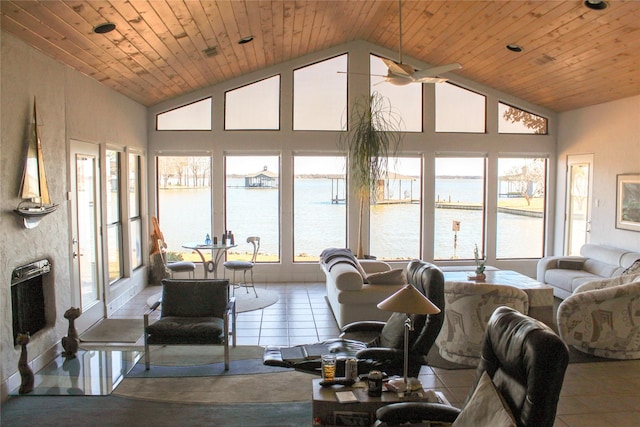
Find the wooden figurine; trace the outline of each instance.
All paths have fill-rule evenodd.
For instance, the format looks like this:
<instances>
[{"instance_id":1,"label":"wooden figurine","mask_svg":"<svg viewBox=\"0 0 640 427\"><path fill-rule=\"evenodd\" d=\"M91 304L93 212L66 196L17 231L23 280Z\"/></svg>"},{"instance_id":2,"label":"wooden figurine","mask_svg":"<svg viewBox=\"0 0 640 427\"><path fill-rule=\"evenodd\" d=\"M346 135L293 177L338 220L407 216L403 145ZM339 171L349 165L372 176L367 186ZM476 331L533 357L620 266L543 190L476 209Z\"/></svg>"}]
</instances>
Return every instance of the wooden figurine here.
<instances>
[{"instance_id":1,"label":"wooden figurine","mask_svg":"<svg viewBox=\"0 0 640 427\"><path fill-rule=\"evenodd\" d=\"M21 352L18 364L18 368L21 378L21 384L19 390L19 394L26 394L32 392L34 388L34 374L28 363L27 346L30 340L29 334L18 334L16 340L17 344L21 346Z\"/></svg>"},{"instance_id":2,"label":"wooden figurine","mask_svg":"<svg viewBox=\"0 0 640 427\"><path fill-rule=\"evenodd\" d=\"M79 338L77 330L74 322L81 314L81 309L77 308L71 307L64 314L64 318L68 319L69 323L68 336L62 338L62 345L65 351L61 354L66 358L70 359L75 358L79 347Z\"/></svg>"}]
</instances>

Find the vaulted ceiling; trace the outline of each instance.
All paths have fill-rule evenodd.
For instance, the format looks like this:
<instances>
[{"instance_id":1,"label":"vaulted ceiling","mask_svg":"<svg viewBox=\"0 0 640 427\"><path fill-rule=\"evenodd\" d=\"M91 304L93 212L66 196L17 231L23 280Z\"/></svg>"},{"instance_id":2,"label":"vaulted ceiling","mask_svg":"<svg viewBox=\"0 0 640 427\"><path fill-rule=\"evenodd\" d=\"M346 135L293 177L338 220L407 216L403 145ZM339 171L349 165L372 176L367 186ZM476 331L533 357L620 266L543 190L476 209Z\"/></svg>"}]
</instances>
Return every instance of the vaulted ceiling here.
<instances>
[{"instance_id":1,"label":"vaulted ceiling","mask_svg":"<svg viewBox=\"0 0 640 427\"><path fill-rule=\"evenodd\" d=\"M399 1L378 0L360 1L248 1L147 0L23 1L1 0L1 28L52 57L147 106L307 54L359 39L396 51L399 47ZM582 0L566 1L402 1L403 55L433 65L460 62L463 66L456 74L550 109L560 112L640 94L640 1L609 1L606 10L587 9ZM116 30L105 34L94 34L93 27L107 22L115 24ZM516 44L524 48L520 54L507 50L507 44ZM239 39L253 35L253 42L239 45ZM205 52L213 48L218 53L209 57Z\"/></svg>"}]
</instances>

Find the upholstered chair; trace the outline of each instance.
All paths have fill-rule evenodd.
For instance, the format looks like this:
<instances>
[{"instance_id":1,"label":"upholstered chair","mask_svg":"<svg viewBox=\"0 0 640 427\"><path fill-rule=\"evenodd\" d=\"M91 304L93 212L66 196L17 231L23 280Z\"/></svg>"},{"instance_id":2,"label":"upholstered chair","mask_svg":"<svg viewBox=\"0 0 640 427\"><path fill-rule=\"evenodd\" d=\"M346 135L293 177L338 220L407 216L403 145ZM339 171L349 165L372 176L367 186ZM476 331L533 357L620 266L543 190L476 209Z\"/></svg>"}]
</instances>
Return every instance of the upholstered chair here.
<instances>
[{"instance_id":1,"label":"upholstered chair","mask_svg":"<svg viewBox=\"0 0 640 427\"><path fill-rule=\"evenodd\" d=\"M528 313L528 296L524 291L511 286L470 282L453 282L447 281L444 288L445 306L444 324L436 342L440 356L444 359L451 362L476 367L480 360L482 341L488 320L497 307L506 306L513 308L522 313Z\"/></svg>"},{"instance_id":2,"label":"upholstered chair","mask_svg":"<svg viewBox=\"0 0 640 427\"><path fill-rule=\"evenodd\" d=\"M569 358L568 348L548 326L511 308L499 307L490 318L481 345L482 357L476 371L476 379L463 408L459 409L445 404L420 402L391 404L378 409L376 413L376 426L397 426L426 421L453 423L451 427L466 426L487 426L496 427L505 425L523 427L553 427L561 389Z\"/></svg>"},{"instance_id":3,"label":"upholstered chair","mask_svg":"<svg viewBox=\"0 0 640 427\"><path fill-rule=\"evenodd\" d=\"M619 276L611 279L598 280L585 283L577 288L573 294L560 303L557 314L558 331L563 340L569 345L582 352L601 357L616 359L640 359L640 274Z\"/></svg>"},{"instance_id":4,"label":"upholstered chair","mask_svg":"<svg viewBox=\"0 0 640 427\"><path fill-rule=\"evenodd\" d=\"M162 295L161 300L154 304L148 312L144 314L144 331L145 365L146 369L150 370L150 345L156 345L219 344L224 346L225 371L229 369L229 350L230 338L233 337L233 347L236 347L235 318L235 298L229 298L229 281L225 279L180 280L172 279L163 279L162 284ZM161 317L154 323L149 324L149 315L161 305Z\"/></svg>"}]
</instances>

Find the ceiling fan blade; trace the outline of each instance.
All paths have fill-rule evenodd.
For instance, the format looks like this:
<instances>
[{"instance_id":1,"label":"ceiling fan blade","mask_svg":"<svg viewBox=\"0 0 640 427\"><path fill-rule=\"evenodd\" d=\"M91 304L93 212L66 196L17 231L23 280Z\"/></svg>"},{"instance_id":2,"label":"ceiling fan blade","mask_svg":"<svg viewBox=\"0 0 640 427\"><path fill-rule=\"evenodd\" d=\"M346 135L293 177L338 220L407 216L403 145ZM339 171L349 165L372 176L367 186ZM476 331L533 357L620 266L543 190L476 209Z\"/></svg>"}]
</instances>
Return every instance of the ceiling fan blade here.
<instances>
[{"instance_id":1,"label":"ceiling fan blade","mask_svg":"<svg viewBox=\"0 0 640 427\"><path fill-rule=\"evenodd\" d=\"M414 79L411 81L418 83L442 83L447 81L448 79L447 78L433 77L425 77L418 79Z\"/></svg>"},{"instance_id":2,"label":"ceiling fan blade","mask_svg":"<svg viewBox=\"0 0 640 427\"><path fill-rule=\"evenodd\" d=\"M409 65L395 62L395 61L384 58L380 58L385 64L389 68L389 73L395 75L408 77L414 73L415 69Z\"/></svg>"},{"instance_id":3,"label":"ceiling fan blade","mask_svg":"<svg viewBox=\"0 0 640 427\"><path fill-rule=\"evenodd\" d=\"M365 73L351 72L341 71L337 71L338 74L360 75L366 76L381 77L387 77L387 75L375 74Z\"/></svg>"},{"instance_id":4,"label":"ceiling fan blade","mask_svg":"<svg viewBox=\"0 0 640 427\"><path fill-rule=\"evenodd\" d=\"M461 69L462 65L458 63L451 63L453 64L448 64L429 68L412 73L411 77L415 80L421 80L425 78L435 77L440 74L455 70Z\"/></svg>"}]
</instances>

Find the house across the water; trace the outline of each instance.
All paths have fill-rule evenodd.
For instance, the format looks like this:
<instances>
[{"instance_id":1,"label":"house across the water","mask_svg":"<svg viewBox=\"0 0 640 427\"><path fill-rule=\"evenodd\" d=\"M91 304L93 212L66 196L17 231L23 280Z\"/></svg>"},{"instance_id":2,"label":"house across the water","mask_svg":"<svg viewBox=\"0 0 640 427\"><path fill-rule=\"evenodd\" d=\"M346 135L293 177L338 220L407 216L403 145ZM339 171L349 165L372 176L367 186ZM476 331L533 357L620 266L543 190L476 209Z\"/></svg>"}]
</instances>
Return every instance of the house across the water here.
<instances>
[{"instance_id":1,"label":"house across the water","mask_svg":"<svg viewBox=\"0 0 640 427\"><path fill-rule=\"evenodd\" d=\"M278 188L278 176L273 172L268 171L267 166L264 166L263 170L254 174L250 174L245 176L245 187L254 188Z\"/></svg>"}]
</instances>

